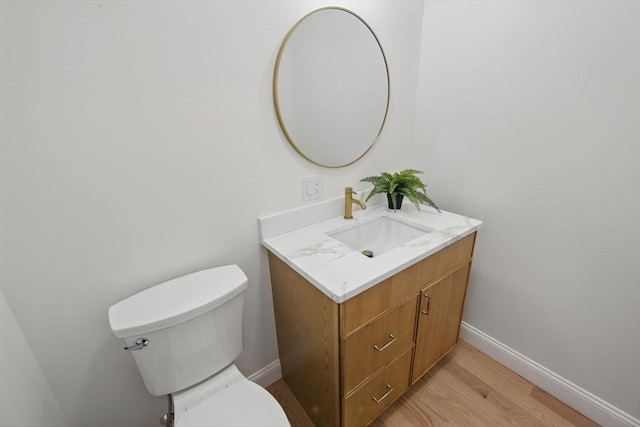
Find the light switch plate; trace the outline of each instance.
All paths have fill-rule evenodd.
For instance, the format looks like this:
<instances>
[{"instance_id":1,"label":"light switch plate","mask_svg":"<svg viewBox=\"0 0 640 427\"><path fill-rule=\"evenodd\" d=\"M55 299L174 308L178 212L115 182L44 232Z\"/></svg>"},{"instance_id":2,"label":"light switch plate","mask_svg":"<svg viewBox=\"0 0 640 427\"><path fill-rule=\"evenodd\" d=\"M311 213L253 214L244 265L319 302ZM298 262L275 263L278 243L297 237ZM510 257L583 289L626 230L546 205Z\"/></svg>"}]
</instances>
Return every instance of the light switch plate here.
<instances>
[{"instance_id":1,"label":"light switch plate","mask_svg":"<svg viewBox=\"0 0 640 427\"><path fill-rule=\"evenodd\" d=\"M321 199L322 197L322 178L319 176L309 176L302 178L302 201L304 202Z\"/></svg>"}]
</instances>

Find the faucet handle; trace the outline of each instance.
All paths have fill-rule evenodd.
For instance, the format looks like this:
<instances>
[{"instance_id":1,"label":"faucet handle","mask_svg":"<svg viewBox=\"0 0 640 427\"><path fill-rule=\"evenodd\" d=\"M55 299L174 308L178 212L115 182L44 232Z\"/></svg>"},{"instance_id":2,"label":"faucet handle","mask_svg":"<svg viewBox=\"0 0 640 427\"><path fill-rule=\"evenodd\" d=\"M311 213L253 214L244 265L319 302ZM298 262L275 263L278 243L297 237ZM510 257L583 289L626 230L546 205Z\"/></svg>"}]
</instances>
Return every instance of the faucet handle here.
<instances>
[{"instance_id":1,"label":"faucet handle","mask_svg":"<svg viewBox=\"0 0 640 427\"><path fill-rule=\"evenodd\" d=\"M352 187L345 187L345 193L346 195L348 193L353 195L356 194L358 193L354 191Z\"/></svg>"}]
</instances>

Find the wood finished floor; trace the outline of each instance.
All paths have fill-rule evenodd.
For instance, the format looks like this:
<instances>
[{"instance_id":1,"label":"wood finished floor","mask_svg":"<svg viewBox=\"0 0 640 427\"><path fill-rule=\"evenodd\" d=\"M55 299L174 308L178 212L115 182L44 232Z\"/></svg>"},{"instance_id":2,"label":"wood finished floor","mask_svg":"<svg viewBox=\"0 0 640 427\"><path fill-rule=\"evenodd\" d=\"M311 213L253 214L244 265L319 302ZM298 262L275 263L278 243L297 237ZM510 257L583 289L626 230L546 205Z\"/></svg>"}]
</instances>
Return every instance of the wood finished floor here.
<instances>
[{"instance_id":1,"label":"wood finished floor","mask_svg":"<svg viewBox=\"0 0 640 427\"><path fill-rule=\"evenodd\" d=\"M369 425L377 427L406 426L450 427L492 426L598 426L595 423L466 343L460 341L457 346L408 391ZM312 423L282 379L266 388L283 406L292 426L311 427Z\"/></svg>"}]
</instances>

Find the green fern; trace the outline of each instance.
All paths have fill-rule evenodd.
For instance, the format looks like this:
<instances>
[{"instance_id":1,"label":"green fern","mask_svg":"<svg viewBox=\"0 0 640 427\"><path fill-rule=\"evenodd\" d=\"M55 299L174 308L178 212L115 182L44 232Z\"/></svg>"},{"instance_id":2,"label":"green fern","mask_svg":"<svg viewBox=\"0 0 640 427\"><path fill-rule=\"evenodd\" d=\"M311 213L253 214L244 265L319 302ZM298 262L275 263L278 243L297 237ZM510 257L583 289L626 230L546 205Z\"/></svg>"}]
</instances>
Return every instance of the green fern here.
<instances>
[{"instance_id":1,"label":"green fern","mask_svg":"<svg viewBox=\"0 0 640 427\"><path fill-rule=\"evenodd\" d=\"M417 175L424 173L414 169L406 169L392 174L382 171L380 175L367 177L360 180L362 182L368 182L373 184L373 188L367 197L365 201L378 194L383 193L387 193L391 195L393 209L397 209L397 203L396 199L397 195L401 195L405 197L415 205L420 210L420 203L433 207L439 212L441 211L437 206L426 194L426 186Z\"/></svg>"}]
</instances>

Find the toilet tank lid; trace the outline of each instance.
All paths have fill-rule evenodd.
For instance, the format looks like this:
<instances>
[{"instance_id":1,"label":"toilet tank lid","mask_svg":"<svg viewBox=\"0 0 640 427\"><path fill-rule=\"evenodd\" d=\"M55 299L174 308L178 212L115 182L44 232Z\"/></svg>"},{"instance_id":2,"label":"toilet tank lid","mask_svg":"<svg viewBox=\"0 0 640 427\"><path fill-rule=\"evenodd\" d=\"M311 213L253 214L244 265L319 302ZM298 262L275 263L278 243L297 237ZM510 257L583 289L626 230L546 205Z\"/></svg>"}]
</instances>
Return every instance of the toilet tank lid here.
<instances>
[{"instance_id":1,"label":"toilet tank lid","mask_svg":"<svg viewBox=\"0 0 640 427\"><path fill-rule=\"evenodd\" d=\"M245 290L247 286L248 279L241 269L236 265L230 265L200 271L165 282L142 291L110 307L108 311L110 327L117 338L131 337L169 327L191 319L212 309L224 303Z\"/></svg>"}]
</instances>

